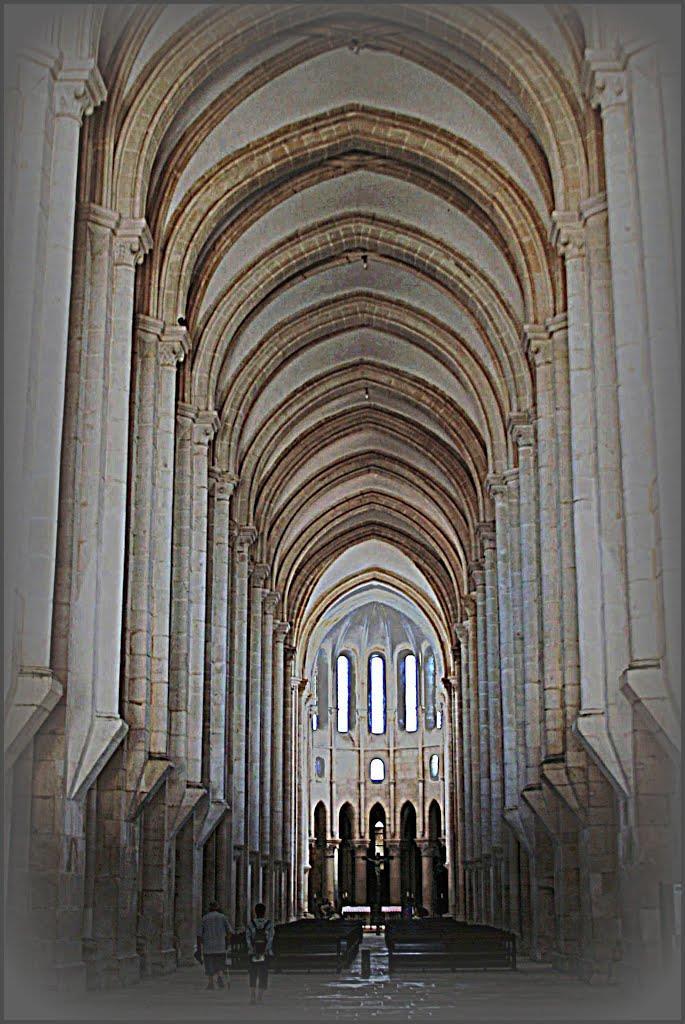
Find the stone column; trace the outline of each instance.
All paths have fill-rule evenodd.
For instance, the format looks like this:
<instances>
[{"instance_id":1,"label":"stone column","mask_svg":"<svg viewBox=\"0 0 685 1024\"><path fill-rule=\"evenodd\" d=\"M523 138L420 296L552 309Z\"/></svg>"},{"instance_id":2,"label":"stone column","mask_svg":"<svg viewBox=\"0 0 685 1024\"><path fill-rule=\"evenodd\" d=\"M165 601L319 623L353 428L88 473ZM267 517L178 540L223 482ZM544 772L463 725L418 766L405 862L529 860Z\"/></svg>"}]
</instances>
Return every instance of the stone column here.
<instances>
[{"instance_id":1,"label":"stone column","mask_svg":"<svg viewBox=\"0 0 685 1024\"><path fill-rule=\"evenodd\" d=\"M534 429L532 424L518 421L511 424L512 439L518 450L519 512L521 567L524 692L525 749L526 753L524 774L521 780L524 786L538 784L541 755L541 722L542 712L541 689L541 651L540 646L541 624L537 491L537 471L534 446Z\"/></svg>"},{"instance_id":2,"label":"stone column","mask_svg":"<svg viewBox=\"0 0 685 1024\"><path fill-rule=\"evenodd\" d=\"M516 747L516 685L513 637L513 588L511 574L510 530L509 499L507 481L501 476L489 476L487 484L495 505L496 547L496 573L499 646L499 688L501 695L501 705L502 723L500 736L503 754L503 808L505 812L516 807L518 802L517 752ZM489 560L486 546L486 587Z\"/></svg>"},{"instance_id":3,"label":"stone column","mask_svg":"<svg viewBox=\"0 0 685 1024\"><path fill-rule=\"evenodd\" d=\"M558 474L554 403L553 350L548 328L528 324L525 329L527 346L536 366L537 426L539 505L540 527L540 565L543 641L544 693L544 728L541 751L543 758L560 756L564 750L564 734L562 705L563 677L561 621L561 585L559 555L561 544L558 527Z\"/></svg>"},{"instance_id":4,"label":"stone column","mask_svg":"<svg viewBox=\"0 0 685 1024\"><path fill-rule=\"evenodd\" d=\"M170 629L171 615L171 583L175 440L175 413L177 366L189 351L190 343L185 327L163 329L158 348L157 405L155 438L156 452L154 487L152 572L152 600L151 695L152 703L150 748L154 754L167 755L169 751Z\"/></svg>"},{"instance_id":5,"label":"stone column","mask_svg":"<svg viewBox=\"0 0 685 1024\"><path fill-rule=\"evenodd\" d=\"M354 862L355 880L355 899L356 905L360 906L368 905L367 882L367 844L365 840L357 840L354 842L355 858Z\"/></svg>"},{"instance_id":6,"label":"stone column","mask_svg":"<svg viewBox=\"0 0 685 1024\"><path fill-rule=\"evenodd\" d=\"M472 573L476 595L476 626L478 686L479 757L481 826L480 830L481 844L481 855L489 854L492 843L491 818L491 792L488 685L487 674L487 655L485 581L485 572L481 569L474 569Z\"/></svg>"},{"instance_id":7,"label":"stone column","mask_svg":"<svg viewBox=\"0 0 685 1024\"><path fill-rule=\"evenodd\" d=\"M271 848L274 861L279 863L287 859L284 838L284 824L288 824L284 803L284 777L288 776L289 729L287 725L290 712L290 702L286 695L284 643L290 628L289 623L275 620L273 627L273 743L271 763Z\"/></svg>"},{"instance_id":8,"label":"stone column","mask_svg":"<svg viewBox=\"0 0 685 1024\"><path fill-rule=\"evenodd\" d=\"M260 833L260 850L263 855L270 855L272 851L271 823L272 815L272 785L271 770L276 751L276 741L273 717L274 691L274 661L273 650L274 628L274 615L280 600L280 595L275 591L268 591L263 594L262 607L263 620L262 637L262 696L261 741L262 759L260 781L260 804L262 811Z\"/></svg>"},{"instance_id":9,"label":"stone column","mask_svg":"<svg viewBox=\"0 0 685 1024\"><path fill-rule=\"evenodd\" d=\"M435 893L433 863L433 850L432 845L424 841L419 843L421 855L422 891L422 905L428 910L429 916L433 916L435 912L435 904L434 899Z\"/></svg>"},{"instance_id":10,"label":"stone column","mask_svg":"<svg viewBox=\"0 0 685 1024\"><path fill-rule=\"evenodd\" d=\"M201 411L198 415L193 428L191 533L190 545L189 618L188 682L188 745L187 770L189 783L200 785L202 781L202 750L205 647L207 527L208 471L208 447L219 425L217 413Z\"/></svg>"},{"instance_id":11,"label":"stone column","mask_svg":"<svg viewBox=\"0 0 685 1024\"><path fill-rule=\"evenodd\" d=\"M261 724L263 711L262 696L262 609L263 587L268 575L268 566L261 564L254 565L250 581L249 633L249 653L248 770L247 790L248 794L248 844L251 855L260 849L260 828Z\"/></svg>"},{"instance_id":12,"label":"stone column","mask_svg":"<svg viewBox=\"0 0 685 1024\"><path fill-rule=\"evenodd\" d=\"M465 842L465 790L463 764L463 744L460 681L462 675L461 648L457 646L454 650L455 675L444 680L447 694L443 727L445 731L446 741L443 748L443 804L449 811L449 821L444 825L448 843L448 855L449 911L453 916L464 917L465 896L464 877Z\"/></svg>"},{"instance_id":13,"label":"stone column","mask_svg":"<svg viewBox=\"0 0 685 1024\"><path fill-rule=\"evenodd\" d=\"M464 797L463 804L463 843L462 860L464 864L464 886L462 910L465 920L472 920L473 916L470 885L471 862L474 858L473 837L473 791L472 776L471 695L469 681L469 663L468 622L456 624L455 629L460 649L460 670L458 682L460 696L461 744L455 755L461 758Z\"/></svg>"},{"instance_id":14,"label":"stone column","mask_svg":"<svg viewBox=\"0 0 685 1024\"><path fill-rule=\"evenodd\" d=\"M191 493L193 456L193 431L197 413L196 408L178 402L176 412L175 465L173 507L172 562L172 593L169 680L170 753L175 763L186 764L188 744L188 659L189 637L189 593L192 505Z\"/></svg>"},{"instance_id":15,"label":"stone column","mask_svg":"<svg viewBox=\"0 0 685 1024\"><path fill-rule=\"evenodd\" d=\"M62 682L53 676L51 658L61 480L60 467L63 429L68 346L79 141L82 119L104 100L107 92L94 60L80 61L47 47L23 52L16 57L18 98L14 140L8 153L9 201L7 205L7 323L11 323L4 396L6 515L5 530L12 543L5 546L6 621L13 623L5 645L5 685L10 690L5 738L7 757L13 761L54 707L62 694ZM107 253L99 268L107 274L111 251L111 231L120 222L117 214L107 210L101 241ZM90 277L87 288L99 288L99 299L106 302L107 278L93 278L81 260L81 277ZM84 314L76 299L75 314L81 321Z\"/></svg>"},{"instance_id":16,"label":"stone column","mask_svg":"<svg viewBox=\"0 0 685 1024\"><path fill-rule=\"evenodd\" d=\"M481 806L480 751L481 745L479 710L479 683L477 622L477 604L475 592L469 594L465 600L468 632L468 685L470 696L470 752L472 821L471 834L471 855L473 862L471 869L472 912L473 920L479 919L481 913L480 892L478 885L478 876L477 865L482 855L481 840L482 821Z\"/></svg>"},{"instance_id":17,"label":"stone column","mask_svg":"<svg viewBox=\"0 0 685 1024\"><path fill-rule=\"evenodd\" d=\"M211 469L211 498L213 505L213 543L210 555L212 564L211 579L209 694L209 723L208 778L210 802L225 805L227 796L226 783L226 711L228 644L228 597L230 566L229 530L230 526L230 503L237 481L233 475L215 468Z\"/></svg>"},{"instance_id":18,"label":"stone column","mask_svg":"<svg viewBox=\"0 0 685 1024\"><path fill-rule=\"evenodd\" d=\"M502 816L504 804L503 778L504 772L502 742L502 708L499 678L500 670L496 550L496 535L490 523L481 525L481 540L483 548L487 647L487 680L489 723L491 838L491 895L492 919L495 924L500 920L501 902Z\"/></svg>"},{"instance_id":19,"label":"stone column","mask_svg":"<svg viewBox=\"0 0 685 1024\"><path fill-rule=\"evenodd\" d=\"M389 877L389 901L391 905L400 906L402 901L400 863L400 842L394 842L386 844L388 852L391 858L388 863Z\"/></svg>"},{"instance_id":20,"label":"stone column","mask_svg":"<svg viewBox=\"0 0 685 1024\"><path fill-rule=\"evenodd\" d=\"M297 704L296 693L297 683L293 676L293 667L295 648L289 644L284 644L285 678L283 776L283 859L287 866L287 889L288 917L295 915L295 866L296 856L294 816L294 794L293 790L296 775L295 748L297 741Z\"/></svg>"},{"instance_id":21,"label":"stone column","mask_svg":"<svg viewBox=\"0 0 685 1024\"><path fill-rule=\"evenodd\" d=\"M577 600L573 511L572 464L570 418L568 330L567 316L563 314L546 322L553 344L557 444L560 557L561 576L563 665L563 701L567 739L578 712L580 688L578 646ZM573 285L573 279L577 275L577 287L585 289L584 244L567 251L567 280ZM587 314L578 310L578 333L588 331Z\"/></svg>"}]
</instances>

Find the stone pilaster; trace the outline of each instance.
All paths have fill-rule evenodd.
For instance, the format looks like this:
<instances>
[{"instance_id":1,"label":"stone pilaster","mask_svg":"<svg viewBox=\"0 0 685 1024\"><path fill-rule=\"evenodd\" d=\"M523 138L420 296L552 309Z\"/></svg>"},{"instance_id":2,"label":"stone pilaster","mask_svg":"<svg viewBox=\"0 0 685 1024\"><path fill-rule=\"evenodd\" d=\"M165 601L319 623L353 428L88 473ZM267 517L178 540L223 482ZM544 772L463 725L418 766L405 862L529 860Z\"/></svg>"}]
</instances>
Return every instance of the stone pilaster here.
<instances>
[{"instance_id":1,"label":"stone pilaster","mask_svg":"<svg viewBox=\"0 0 685 1024\"><path fill-rule=\"evenodd\" d=\"M210 661L209 668L209 747L206 758L208 787L211 802L224 806L227 798L226 760L227 740L226 704L228 649L228 610L230 567L229 529L230 525L230 501L237 483L235 476L214 467L210 472L210 495L212 503L211 593Z\"/></svg>"},{"instance_id":2,"label":"stone pilaster","mask_svg":"<svg viewBox=\"0 0 685 1024\"><path fill-rule=\"evenodd\" d=\"M537 421L536 425L539 499L539 531L543 645L543 673L544 727L542 739L542 757L557 757L564 751L562 631L561 626L562 606L559 555L561 543L558 526L558 472L555 418L553 347L548 328L537 325L526 325L525 340L529 353L535 362L537 409Z\"/></svg>"},{"instance_id":3,"label":"stone pilaster","mask_svg":"<svg viewBox=\"0 0 685 1024\"><path fill-rule=\"evenodd\" d=\"M210 443L219 426L217 414L211 411L200 411L193 426L190 550L189 615L188 682L188 738L187 777L189 784L202 784L202 747L205 656L206 587L208 472L208 451Z\"/></svg>"},{"instance_id":4,"label":"stone pilaster","mask_svg":"<svg viewBox=\"0 0 685 1024\"><path fill-rule=\"evenodd\" d=\"M247 790L246 786L247 732L247 665L249 548L257 537L252 527L241 527L236 532L234 546L231 617L231 643L233 686L231 725L232 775L233 783L232 806L234 857L239 874L238 887L241 899L232 908L236 928L245 921L246 905L246 808Z\"/></svg>"},{"instance_id":5,"label":"stone pilaster","mask_svg":"<svg viewBox=\"0 0 685 1024\"><path fill-rule=\"evenodd\" d=\"M290 701L286 699L285 658L284 646L290 627L288 622L274 621L273 626L273 744L271 767L271 848L274 861L279 862L285 860L284 826L287 822L284 805L284 782L288 777L289 771L287 735L288 731L286 727L290 710Z\"/></svg>"},{"instance_id":6,"label":"stone pilaster","mask_svg":"<svg viewBox=\"0 0 685 1024\"><path fill-rule=\"evenodd\" d=\"M249 695L248 778L247 782L248 800L248 829L249 851L256 852L260 850L261 790L261 726L263 710L262 675L262 639L263 633L262 612L263 590L269 571L268 566L258 563L253 568L250 579L249 634Z\"/></svg>"},{"instance_id":7,"label":"stone pilaster","mask_svg":"<svg viewBox=\"0 0 685 1024\"><path fill-rule=\"evenodd\" d=\"M8 321L12 326L5 371L4 427L6 441L5 486L14 499L6 505L5 535L13 539L5 552L4 576L14 606L5 613L13 631L5 645L5 677L8 690L5 743L8 768L62 696L63 673L52 674L53 616L64 619L65 610L54 607L60 584L56 579L59 514L66 500L60 472L68 365L81 358L81 346L77 338L69 344L69 326L79 138L82 119L105 99L106 89L94 60L75 62L69 56L36 51L17 54L17 92L21 110L7 164L8 177L6 293ZM104 302L111 257L111 233L120 218L108 210L100 241L106 251L99 283L80 260L81 288L75 298L75 317L83 331L84 307L79 305L83 292L99 287ZM67 399L77 404L78 390ZM74 424L64 429L67 440Z\"/></svg>"},{"instance_id":8,"label":"stone pilaster","mask_svg":"<svg viewBox=\"0 0 685 1024\"><path fill-rule=\"evenodd\" d=\"M538 526L537 475L535 452L534 426L529 422L513 422L510 427L518 455L519 510L524 678L525 766L521 781L523 785L533 785L538 782L541 757L542 717L543 712L541 670L542 653L541 649L542 617L540 594Z\"/></svg>"},{"instance_id":9,"label":"stone pilaster","mask_svg":"<svg viewBox=\"0 0 685 1024\"><path fill-rule=\"evenodd\" d=\"M189 352L190 344L186 328L164 328L158 346L157 399L155 434L156 457L155 464L153 516L151 690L152 706L150 747L154 754L167 755L169 748L170 630L171 614L171 576L173 521L175 449L175 411L177 366Z\"/></svg>"}]
</instances>

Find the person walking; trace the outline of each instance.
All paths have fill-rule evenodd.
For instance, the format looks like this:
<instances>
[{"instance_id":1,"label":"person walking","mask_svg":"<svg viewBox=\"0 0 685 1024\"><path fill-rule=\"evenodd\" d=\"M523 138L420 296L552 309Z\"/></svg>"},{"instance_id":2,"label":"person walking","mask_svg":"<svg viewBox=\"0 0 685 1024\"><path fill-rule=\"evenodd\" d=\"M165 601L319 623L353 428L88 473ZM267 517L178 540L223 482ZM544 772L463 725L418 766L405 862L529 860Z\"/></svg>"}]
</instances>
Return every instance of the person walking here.
<instances>
[{"instance_id":1,"label":"person walking","mask_svg":"<svg viewBox=\"0 0 685 1024\"><path fill-rule=\"evenodd\" d=\"M209 905L208 912L203 916L197 935L197 951L204 965L205 973L208 979L207 990L213 990L216 982L219 988L230 987L230 982L227 975L225 983L223 975L227 972L227 952L230 947L231 930L228 920L217 903L213 900Z\"/></svg>"},{"instance_id":2,"label":"person walking","mask_svg":"<svg viewBox=\"0 0 685 1024\"><path fill-rule=\"evenodd\" d=\"M262 903L257 903L254 908L254 915L246 927L246 940L249 958L248 971L252 1004L262 1001L264 991L268 986L269 958L273 956L274 927L272 923L266 916L266 906Z\"/></svg>"}]
</instances>

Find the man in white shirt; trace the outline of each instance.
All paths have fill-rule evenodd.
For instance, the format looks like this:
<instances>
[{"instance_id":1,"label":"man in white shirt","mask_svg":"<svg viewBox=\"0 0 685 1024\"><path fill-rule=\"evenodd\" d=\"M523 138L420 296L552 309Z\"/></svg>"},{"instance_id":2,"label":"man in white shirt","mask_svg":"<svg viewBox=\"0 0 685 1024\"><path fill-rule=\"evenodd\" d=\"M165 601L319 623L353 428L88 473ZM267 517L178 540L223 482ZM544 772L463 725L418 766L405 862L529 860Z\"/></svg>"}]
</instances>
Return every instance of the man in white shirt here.
<instances>
[{"instance_id":1,"label":"man in white shirt","mask_svg":"<svg viewBox=\"0 0 685 1024\"><path fill-rule=\"evenodd\" d=\"M228 920L216 902L211 902L207 912L202 919L197 936L197 944L208 979L207 989L214 989L215 978L219 988L224 988L223 974L227 972L226 956L230 943L231 930ZM226 977L226 987L230 987L230 983Z\"/></svg>"}]
</instances>

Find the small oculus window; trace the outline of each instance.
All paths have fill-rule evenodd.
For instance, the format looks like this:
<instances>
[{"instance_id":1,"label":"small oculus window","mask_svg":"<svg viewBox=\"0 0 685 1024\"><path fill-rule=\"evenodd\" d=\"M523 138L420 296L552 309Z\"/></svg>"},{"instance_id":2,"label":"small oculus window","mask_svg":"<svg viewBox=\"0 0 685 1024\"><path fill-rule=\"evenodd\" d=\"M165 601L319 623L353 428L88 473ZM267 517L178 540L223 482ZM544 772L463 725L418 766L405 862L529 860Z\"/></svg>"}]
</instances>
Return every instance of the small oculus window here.
<instances>
[{"instance_id":1,"label":"small oculus window","mask_svg":"<svg viewBox=\"0 0 685 1024\"><path fill-rule=\"evenodd\" d=\"M431 754L429 761L429 767L430 777L435 780L439 778L439 756L436 754Z\"/></svg>"},{"instance_id":2,"label":"small oculus window","mask_svg":"<svg viewBox=\"0 0 685 1024\"><path fill-rule=\"evenodd\" d=\"M323 757L317 756L314 763L315 769L315 773L318 778L323 778L325 771L325 763Z\"/></svg>"},{"instance_id":3,"label":"small oculus window","mask_svg":"<svg viewBox=\"0 0 685 1024\"><path fill-rule=\"evenodd\" d=\"M383 782L385 778L385 762L380 758L371 758L369 769L369 775L372 782L377 783Z\"/></svg>"},{"instance_id":4,"label":"small oculus window","mask_svg":"<svg viewBox=\"0 0 685 1024\"><path fill-rule=\"evenodd\" d=\"M339 732L345 733L349 731L350 725L350 665L349 658L345 655L341 655L337 658L336 667L337 718L337 728Z\"/></svg>"}]
</instances>

